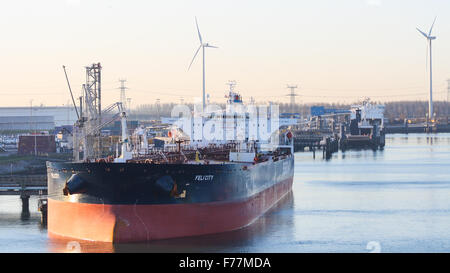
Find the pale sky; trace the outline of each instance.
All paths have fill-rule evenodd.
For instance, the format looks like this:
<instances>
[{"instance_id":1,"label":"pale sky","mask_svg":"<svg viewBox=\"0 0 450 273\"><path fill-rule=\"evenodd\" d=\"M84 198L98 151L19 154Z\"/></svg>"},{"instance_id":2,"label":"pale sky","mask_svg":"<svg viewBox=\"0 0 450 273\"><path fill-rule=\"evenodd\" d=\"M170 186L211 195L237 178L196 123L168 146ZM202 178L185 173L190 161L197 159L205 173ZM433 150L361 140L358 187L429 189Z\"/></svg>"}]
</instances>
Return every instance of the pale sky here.
<instances>
[{"instance_id":1,"label":"pale sky","mask_svg":"<svg viewBox=\"0 0 450 273\"><path fill-rule=\"evenodd\" d=\"M197 16L203 40L220 48L206 50L206 79L207 91L213 101L224 101L227 80L237 80L237 88L247 101L251 96L260 101L288 102L286 84L298 84L299 102L351 102L367 96L377 101L428 99L428 73L426 67L426 40L415 28L428 32L434 17L438 16L432 33L438 37L433 43L434 100L447 99L447 80L450 76L450 0L342 0L278 1L246 0L209 1L67 0L23 0L7 1L1 0L0 16L2 40L0 44L1 75L0 106L27 106L33 98L33 105L64 105L70 98L61 65L66 65L73 90L78 98L84 78L84 66L99 62L103 65L103 105L119 101L118 78L127 78L128 96L132 98L132 105L155 102L158 97L163 102L179 102L181 97L187 102L201 96L202 80L201 54L188 71L188 66L199 44L194 17Z\"/></svg>"}]
</instances>

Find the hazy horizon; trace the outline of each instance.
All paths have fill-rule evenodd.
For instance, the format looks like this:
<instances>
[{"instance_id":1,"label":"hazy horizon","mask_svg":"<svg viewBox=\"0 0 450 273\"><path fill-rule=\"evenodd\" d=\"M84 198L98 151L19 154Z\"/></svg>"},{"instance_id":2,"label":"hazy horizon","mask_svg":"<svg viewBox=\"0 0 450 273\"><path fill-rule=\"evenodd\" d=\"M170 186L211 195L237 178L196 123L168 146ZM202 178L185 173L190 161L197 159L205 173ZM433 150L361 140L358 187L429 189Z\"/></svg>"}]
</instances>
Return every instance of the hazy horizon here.
<instances>
[{"instance_id":1,"label":"hazy horizon","mask_svg":"<svg viewBox=\"0 0 450 273\"><path fill-rule=\"evenodd\" d=\"M426 63L426 40L415 28L428 32L435 16L438 16L432 34L438 37L433 42L433 99L442 101L447 99L447 80L450 76L450 31L450 20L444 11L450 10L450 2L441 1L331 0L309 1L171 1L67 0L19 0L3 4L0 16L4 41L0 45L2 106L29 106L32 99L33 105L60 106L71 102L62 66L66 66L74 95L79 96L85 73L84 67L97 62L102 64L102 92L104 106L120 99L118 78L127 78L127 97L132 98L132 105L152 104L159 98L161 103L189 101L201 96L202 70L200 54L188 72L188 66L199 44L194 16L197 16L203 40L219 47L219 49L206 48L206 86L212 102L223 102L228 80L237 80L237 89L248 102L252 96L258 101L289 102L287 84L298 84L296 101L302 103L322 102L351 103L368 96L374 101L427 101L429 87Z\"/></svg>"}]
</instances>

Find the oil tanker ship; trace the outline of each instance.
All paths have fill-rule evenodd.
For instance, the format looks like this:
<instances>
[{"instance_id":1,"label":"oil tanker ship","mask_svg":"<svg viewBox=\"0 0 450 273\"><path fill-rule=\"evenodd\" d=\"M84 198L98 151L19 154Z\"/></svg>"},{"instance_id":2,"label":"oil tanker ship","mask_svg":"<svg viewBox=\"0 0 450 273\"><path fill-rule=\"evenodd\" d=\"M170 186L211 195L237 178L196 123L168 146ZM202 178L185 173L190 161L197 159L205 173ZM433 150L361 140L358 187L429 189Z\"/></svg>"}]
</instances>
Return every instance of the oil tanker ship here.
<instances>
[{"instance_id":1,"label":"oil tanker ship","mask_svg":"<svg viewBox=\"0 0 450 273\"><path fill-rule=\"evenodd\" d=\"M293 141L292 134L286 130L278 130L275 134L280 142L276 145L270 145L271 149L264 148L264 141L251 141L246 138L241 141L184 141L179 138L173 138L176 144L165 148L149 148L146 134L142 127L128 137L125 111L119 107L122 128L121 153L116 152L116 157L92 157L85 153L82 158L68 163L54 162L47 162L48 180L48 235L108 242L133 242L208 234L230 231L249 225L285 196L291 190L294 170ZM77 128L83 133L75 144L77 148L79 143L89 152L89 145L95 145L87 135L89 126L78 124ZM243 104L239 94L230 92L228 104Z\"/></svg>"}]
</instances>

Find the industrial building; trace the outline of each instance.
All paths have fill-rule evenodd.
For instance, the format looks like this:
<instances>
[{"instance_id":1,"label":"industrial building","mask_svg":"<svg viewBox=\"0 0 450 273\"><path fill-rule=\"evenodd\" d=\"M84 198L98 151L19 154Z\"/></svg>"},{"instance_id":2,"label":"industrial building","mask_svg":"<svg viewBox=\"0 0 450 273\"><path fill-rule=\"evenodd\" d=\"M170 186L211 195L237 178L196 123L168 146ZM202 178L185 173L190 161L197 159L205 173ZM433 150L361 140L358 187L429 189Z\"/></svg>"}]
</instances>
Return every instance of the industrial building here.
<instances>
[{"instance_id":1,"label":"industrial building","mask_svg":"<svg viewBox=\"0 0 450 273\"><path fill-rule=\"evenodd\" d=\"M53 116L32 116L34 117L26 116L0 116L0 131L19 130L52 130L54 127L54 120Z\"/></svg>"},{"instance_id":2,"label":"industrial building","mask_svg":"<svg viewBox=\"0 0 450 273\"><path fill-rule=\"evenodd\" d=\"M45 107L47 106L37 106L35 107L0 107L0 130L53 130L55 126L70 125L74 124L77 119L76 113L73 107L65 106Z\"/></svg>"},{"instance_id":3,"label":"industrial building","mask_svg":"<svg viewBox=\"0 0 450 273\"><path fill-rule=\"evenodd\" d=\"M326 108L323 106L312 106L310 109L311 116L321 116L325 115L342 114L350 114L351 111L347 109L332 109Z\"/></svg>"}]
</instances>

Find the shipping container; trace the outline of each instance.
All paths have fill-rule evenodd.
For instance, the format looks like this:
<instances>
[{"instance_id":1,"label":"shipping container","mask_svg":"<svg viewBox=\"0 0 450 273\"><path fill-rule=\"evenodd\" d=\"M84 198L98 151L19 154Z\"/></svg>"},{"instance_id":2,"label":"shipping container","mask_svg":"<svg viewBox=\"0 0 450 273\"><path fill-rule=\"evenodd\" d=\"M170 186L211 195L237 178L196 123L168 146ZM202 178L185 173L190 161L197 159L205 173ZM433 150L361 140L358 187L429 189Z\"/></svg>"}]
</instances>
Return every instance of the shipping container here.
<instances>
[{"instance_id":1,"label":"shipping container","mask_svg":"<svg viewBox=\"0 0 450 273\"><path fill-rule=\"evenodd\" d=\"M23 135L19 137L19 142L18 153L24 155L33 155L35 154L39 155L51 153L56 153L56 144L54 135Z\"/></svg>"}]
</instances>

